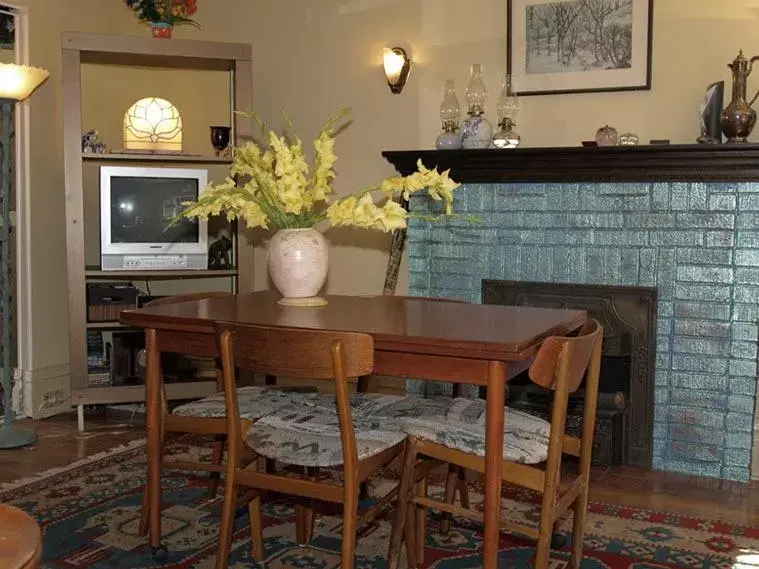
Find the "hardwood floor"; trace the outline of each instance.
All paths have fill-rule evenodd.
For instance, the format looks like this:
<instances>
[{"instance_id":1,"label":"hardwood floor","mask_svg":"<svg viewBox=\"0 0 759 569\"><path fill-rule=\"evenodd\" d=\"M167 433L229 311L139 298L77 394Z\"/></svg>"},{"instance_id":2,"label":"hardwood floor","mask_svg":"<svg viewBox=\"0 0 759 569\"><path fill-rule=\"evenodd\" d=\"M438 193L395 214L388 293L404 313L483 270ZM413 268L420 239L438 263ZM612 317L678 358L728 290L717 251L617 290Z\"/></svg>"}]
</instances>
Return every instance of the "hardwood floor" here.
<instances>
[{"instance_id":1,"label":"hardwood floor","mask_svg":"<svg viewBox=\"0 0 759 569\"><path fill-rule=\"evenodd\" d=\"M759 483L748 484L653 471L631 467L595 468L592 476L591 499L605 503L651 509L754 526L759 526ZM39 438L35 445L22 449L0 451L0 484L32 476L52 468L62 467L75 461L145 437L144 416L109 410L105 413L86 415L86 432L78 433L75 414L67 414L40 421L21 421L25 426L35 428Z\"/></svg>"},{"instance_id":2,"label":"hardwood floor","mask_svg":"<svg viewBox=\"0 0 759 569\"><path fill-rule=\"evenodd\" d=\"M145 437L144 415L132 415L118 410L109 410L104 413L95 413L86 415L86 430L83 434L78 432L76 413L69 413L38 421L26 420L19 421L19 425L36 431L38 438L36 444L19 449L0 450L0 484L34 476L47 470L66 466L71 463Z\"/></svg>"}]
</instances>

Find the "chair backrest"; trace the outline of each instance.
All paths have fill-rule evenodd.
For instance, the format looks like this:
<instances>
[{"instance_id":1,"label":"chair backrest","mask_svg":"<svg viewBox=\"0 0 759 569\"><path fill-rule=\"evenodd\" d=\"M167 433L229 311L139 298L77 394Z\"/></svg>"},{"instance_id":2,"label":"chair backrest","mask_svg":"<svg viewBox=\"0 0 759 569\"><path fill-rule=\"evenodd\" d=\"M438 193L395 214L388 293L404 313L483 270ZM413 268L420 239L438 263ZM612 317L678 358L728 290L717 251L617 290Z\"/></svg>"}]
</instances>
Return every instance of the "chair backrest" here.
<instances>
[{"instance_id":1,"label":"chair backrest","mask_svg":"<svg viewBox=\"0 0 759 569\"><path fill-rule=\"evenodd\" d=\"M586 477L590 467L595 428L603 334L603 327L594 319L588 319L576 336L558 337L549 337L543 342L528 372L532 381L546 388L554 390L554 395L550 420L551 425L545 474L545 496L557 496L559 485L562 453L568 440L565 432L569 393L576 390L586 376L582 434L579 440L579 447L572 450L567 447L567 451L580 457L581 471Z\"/></svg>"},{"instance_id":2,"label":"chair backrest","mask_svg":"<svg viewBox=\"0 0 759 569\"><path fill-rule=\"evenodd\" d=\"M217 333L229 332L236 366L242 370L297 379L334 380L336 371L333 350L335 343L340 343L345 358L342 371L347 378L370 374L374 364L374 350L372 337L366 334L342 332L335 332L301 329L288 329L268 326L220 323L217 327Z\"/></svg>"},{"instance_id":3,"label":"chair backrest","mask_svg":"<svg viewBox=\"0 0 759 569\"><path fill-rule=\"evenodd\" d=\"M235 369L291 378L334 381L345 468L350 469L357 464L357 451L350 405L348 378L369 375L374 367L374 339L367 334L279 328L275 327L230 323L217 323L216 328L220 344L227 407L228 431L231 445L242 445L235 381Z\"/></svg>"},{"instance_id":4,"label":"chair backrest","mask_svg":"<svg viewBox=\"0 0 759 569\"><path fill-rule=\"evenodd\" d=\"M161 297L150 301L143 306L150 307L161 306L199 300L218 298L228 297L233 294L229 292L215 291L205 291L207 292L189 293L185 293Z\"/></svg>"},{"instance_id":5,"label":"chair backrest","mask_svg":"<svg viewBox=\"0 0 759 569\"><path fill-rule=\"evenodd\" d=\"M592 360L597 359L600 366L600 356L603 333L603 327L594 319L588 319L579 332L577 336L553 336L546 338L540 347L537 354L528 371L531 380L542 387L555 390L565 387L567 392L573 392L577 390L591 365ZM594 379L597 385L598 377L598 370L594 370L596 377L592 379L589 372L589 380Z\"/></svg>"}]
</instances>

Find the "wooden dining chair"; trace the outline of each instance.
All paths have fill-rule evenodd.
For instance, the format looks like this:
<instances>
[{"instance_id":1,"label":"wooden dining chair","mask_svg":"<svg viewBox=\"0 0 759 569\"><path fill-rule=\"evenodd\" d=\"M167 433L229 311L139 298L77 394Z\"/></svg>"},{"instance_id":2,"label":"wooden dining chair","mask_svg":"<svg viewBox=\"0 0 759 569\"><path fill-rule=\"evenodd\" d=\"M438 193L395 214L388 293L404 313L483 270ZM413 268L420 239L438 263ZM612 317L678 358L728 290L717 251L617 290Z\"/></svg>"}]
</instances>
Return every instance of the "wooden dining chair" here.
<instances>
[{"instance_id":1,"label":"wooden dining chair","mask_svg":"<svg viewBox=\"0 0 759 569\"><path fill-rule=\"evenodd\" d=\"M445 500L450 503L453 503L458 491L460 501L463 507L469 508L468 482L467 479L466 469L450 463L446 479ZM385 295L408 300L417 300L461 303L466 303L467 301L456 299L433 297L424 297L397 295L393 293ZM371 381L369 377L362 377L358 379L357 388L357 393L368 393L371 389ZM461 396L462 384L456 383L451 384L451 396L456 398ZM444 532L449 530L451 522L451 517L447 515L443 518L442 528ZM419 492L425 492L426 478L417 483L420 485ZM367 490L362 487L362 497L366 496ZM424 382L426 387L429 382Z\"/></svg>"},{"instance_id":2,"label":"wooden dining chair","mask_svg":"<svg viewBox=\"0 0 759 569\"><path fill-rule=\"evenodd\" d=\"M507 409L505 416L503 480L543 494L538 529L522 524L502 521L501 529L537 538L536 569L547 569L554 523L573 508L574 514L571 564L574 569L579 569L581 559L588 498L591 459L597 404L603 329L596 320L589 319L576 337L549 337L542 344L529 369L529 377L537 384L554 392L550 423L521 411ZM409 435L388 554L388 569L397 569L402 538L423 541L425 536L418 530L425 527L417 518L425 518L427 507L452 514L482 520L482 513L412 492L412 486L424 477L429 464L452 463L483 473L485 469L485 401L455 399L446 414L438 419L407 419L402 428ZM585 394L583 428L580 438L565 433L568 394L577 390L584 378ZM562 452L579 458L579 473L570 480L561 481ZM416 519L414 532L404 531L404 526Z\"/></svg>"},{"instance_id":3,"label":"wooden dining chair","mask_svg":"<svg viewBox=\"0 0 759 569\"><path fill-rule=\"evenodd\" d=\"M406 436L401 431L381 430L376 419L362 417L352 412L347 378L368 375L373 370L374 356L373 338L366 334L283 329L263 326L219 324L218 329L228 411L227 422L229 445L222 519L216 569L226 569L233 528L238 486L246 486L259 491L276 491L306 500L317 500L343 504L342 537L342 569L352 569L354 562L357 527L374 518L379 509L390 502L397 488L381 499L368 511L358 516L359 485L402 452ZM240 417L234 370L239 369L304 380L330 381L334 383L335 395L322 394L311 409L298 405L283 408L253 424ZM258 455L308 470L302 477L260 471L256 460L245 466L240 460L246 446ZM253 556L256 561L263 561L261 497L257 494L249 504ZM299 543L308 542L313 526L312 508L309 503L296 509L296 531ZM315 469L342 467L340 482L323 482L318 478Z\"/></svg>"},{"instance_id":4,"label":"wooden dining chair","mask_svg":"<svg viewBox=\"0 0 759 569\"><path fill-rule=\"evenodd\" d=\"M209 495L216 496L220 474L226 470L222 460L227 431L226 406L223 390L224 383L220 365L217 361L216 372L217 394L178 406L170 410L167 401L163 379L161 374L161 411L160 424L162 447L168 433L207 435L215 436L210 461L163 459L161 463L163 468L208 472L210 476ZM242 410L241 414L249 420L253 420L289 402L289 393L278 392L255 386L241 387L238 398ZM215 291L174 295L158 298L145 304L145 307L165 306L184 302L229 297L232 293ZM146 483L140 519L139 532L143 537L148 531L148 512L149 506L148 487Z\"/></svg>"}]
</instances>

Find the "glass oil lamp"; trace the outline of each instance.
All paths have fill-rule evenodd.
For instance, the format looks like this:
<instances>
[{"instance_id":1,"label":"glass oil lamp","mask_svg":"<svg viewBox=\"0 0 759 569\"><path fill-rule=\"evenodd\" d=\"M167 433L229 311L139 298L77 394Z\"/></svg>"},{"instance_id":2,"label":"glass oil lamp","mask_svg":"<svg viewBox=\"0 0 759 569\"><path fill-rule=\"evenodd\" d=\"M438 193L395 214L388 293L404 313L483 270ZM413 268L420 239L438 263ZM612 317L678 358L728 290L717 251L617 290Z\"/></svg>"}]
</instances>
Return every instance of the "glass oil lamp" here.
<instances>
[{"instance_id":1,"label":"glass oil lamp","mask_svg":"<svg viewBox=\"0 0 759 569\"><path fill-rule=\"evenodd\" d=\"M455 88L455 83L453 79L447 79L445 83L443 100L440 107L440 115L443 131L438 137L436 141L436 147L439 149L459 149L462 145L462 137L459 131L460 107Z\"/></svg>"},{"instance_id":2,"label":"glass oil lamp","mask_svg":"<svg viewBox=\"0 0 759 569\"><path fill-rule=\"evenodd\" d=\"M504 74L501 90L497 104L497 114L499 130L494 135L492 141L494 148L509 149L518 147L521 141L521 137L514 129L519 109L519 104L518 97L513 93L510 74Z\"/></svg>"},{"instance_id":3,"label":"glass oil lamp","mask_svg":"<svg viewBox=\"0 0 759 569\"><path fill-rule=\"evenodd\" d=\"M468 106L468 115L462 123L462 146L469 149L482 148L487 148L491 145L492 127L484 116L487 91L482 78L482 64L474 63L471 69L471 76L466 89L466 95Z\"/></svg>"}]
</instances>

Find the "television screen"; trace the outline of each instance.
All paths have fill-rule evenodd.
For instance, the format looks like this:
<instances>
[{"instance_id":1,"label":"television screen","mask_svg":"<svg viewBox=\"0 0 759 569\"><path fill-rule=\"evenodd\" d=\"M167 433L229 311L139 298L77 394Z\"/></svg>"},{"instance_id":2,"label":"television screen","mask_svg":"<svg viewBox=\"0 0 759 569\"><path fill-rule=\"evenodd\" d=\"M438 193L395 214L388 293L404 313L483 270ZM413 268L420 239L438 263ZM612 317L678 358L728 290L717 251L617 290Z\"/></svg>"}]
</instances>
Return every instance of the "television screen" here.
<instances>
[{"instance_id":1,"label":"television screen","mask_svg":"<svg viewBox=\"0 0 759 569\"><path fill-rule=\"evenodd\" d=\"M183 219L168 229L172 219L182 211L184 202L196 200L199 194L198 179L184 178L113 176L110 185L110 205L111 243L197 243L199 239L199 222L195 219Z\"/></svg>"}]
</instances>

